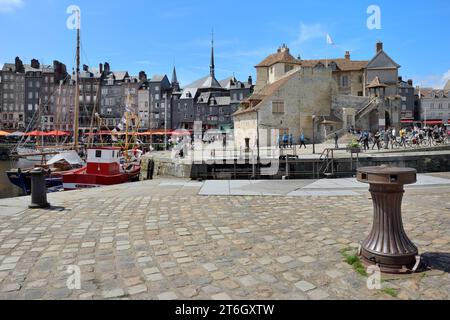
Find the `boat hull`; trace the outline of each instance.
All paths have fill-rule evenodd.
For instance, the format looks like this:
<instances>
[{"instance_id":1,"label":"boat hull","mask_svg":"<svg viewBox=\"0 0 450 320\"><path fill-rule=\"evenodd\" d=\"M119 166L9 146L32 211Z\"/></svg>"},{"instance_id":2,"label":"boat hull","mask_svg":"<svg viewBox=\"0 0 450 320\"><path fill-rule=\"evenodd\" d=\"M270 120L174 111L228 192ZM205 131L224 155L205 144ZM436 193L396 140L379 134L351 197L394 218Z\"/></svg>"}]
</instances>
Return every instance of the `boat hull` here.
<instances>
[{"instance_id":1,"label":"boat hull","mask_svg":"<svg viewBox=\"0 0 450 320\"><path fill-rule=\"evenodd\" d=\"M24 195L28 195L31 194L31 174L29 170L25 171L11 170L6 172L7 177L12 184L18 187L22 190ZM51 192L61 190L63 186L62 172L53 174L46 178L46 182L47 190Z\"/></svg>"},{"instance_id":2,"label":"boat hull","mask_svg":"<svg viewBox=\"0 0 450 320\"><path fill-rule=\"evenodd\" d=\"M86 167L77 171L67 174L63 174L63 187L65 191L84 189L95 188L105 186L109 186L135 181L139 178L140 171L140 167L135 167L128 172L118 173L120 174L111 175L91 174L87 173L87 169Z\"/></svg>"}]
</instances>

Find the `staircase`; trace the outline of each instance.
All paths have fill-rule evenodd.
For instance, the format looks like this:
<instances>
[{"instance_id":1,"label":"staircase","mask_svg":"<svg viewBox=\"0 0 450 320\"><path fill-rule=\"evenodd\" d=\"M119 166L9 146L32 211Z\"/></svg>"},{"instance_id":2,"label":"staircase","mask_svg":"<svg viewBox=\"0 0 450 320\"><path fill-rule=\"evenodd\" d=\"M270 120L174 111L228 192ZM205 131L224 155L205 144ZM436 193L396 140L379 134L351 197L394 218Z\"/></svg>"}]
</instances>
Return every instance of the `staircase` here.
<instances>
[{"instance_id":1,"label":"staircase","mask_svg":"<svg viewBox=\"0 0 450 320\"><path fill-rule=\"evenodd\" d=\"M355 152L350 151L351 152L350 165L350 172L346 171L339 171L339 163L335 159L334 151L349 151L347 148L343 148L335 149L330 148L324 150L321 155L319 159L319 164L317 172L316 170L317 176L317 180L323 177L330 178L335 178L341 175L345 174L349 174L353 175L355 171L354 170L358 168L359 164L359 153L357 153L356 159L354 156ZM342 162L342 158L340 161Z\"/></svg>"},{"instance_id":2,"label":"staircase","mask_svg":"<svg viewBox=\"0 0 450 320\"><path fill-rule=\"evenodd\" d=\"M377 108L379 104L379 100L378 97L373 97L367 104L356 113L356 119L359 119L370 113L373 110Z\"/></svg>"}]
</instances>

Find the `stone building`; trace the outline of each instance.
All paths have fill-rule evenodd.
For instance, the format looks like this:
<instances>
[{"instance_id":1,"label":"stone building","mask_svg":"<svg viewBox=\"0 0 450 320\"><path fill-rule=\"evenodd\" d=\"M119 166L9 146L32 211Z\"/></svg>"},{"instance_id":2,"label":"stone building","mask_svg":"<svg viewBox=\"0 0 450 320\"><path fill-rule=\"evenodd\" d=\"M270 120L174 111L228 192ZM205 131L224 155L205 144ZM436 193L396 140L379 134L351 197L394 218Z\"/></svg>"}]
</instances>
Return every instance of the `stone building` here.
<instances>
[{"instance_id":1,"label":"stone building","mask_svg":"<svg viewBox=\"0 0 450 320\"><path fill-rule=\"evenodd\" d=\"M90 70L87 65L83 65L83 68L79 76L79 120L78 122L80 130L86 132L90 130L91 125L92 121L92 117L98 112L99 108L99 101L101 94L102 74L101 70Z\"/></svg>"},{"instance_id":2,"label":"stone building","mask_svg":"<svg viewBox=\"0 0 450 320\"><path fill-rule=\"evenodd\" d=\"M420 112L421 120L425 122L429 125L446 124L450 124L450 90L430 89L425 88L420 90Z\"/></svg>"},{"instance_id":3,"label":"stone building","mask_svg":"<svg viewBox=\"0 0 450 320\"><path fill-rule=\"evenodd\" d=\"M54 61L53 65L41 65L38 60L33 59L30 64L23 64L21 60L17 57L14 64L4 64L2 71L2 114L1 118L3 127L13 129L34 129L38 127L43 129L52 130L54 126L56 112L54 102L55 84L67 77L66 66L58 61Z\"/></svg>"},{"instance_id":4,"label":"stone building","mask_svg":"<svg viewBox=\"0 0 450 320\"><path fill-rule=\"evenodd\" d=\"M75 81L72 77L68 77L64 80L61 80L59 84L55 85L56 87L54 98L54 102L56 110L55 119L55 130L69 131L73 130L74 121L75 95Z\"/></svg>"},{"instance_id":5,"label":"stone building","mask_svg":"<svg viewBox=\"0 0 450 320\"><path fill-rule=\"evenodd\" d=\"M172 127L175 129L181 129L194 130L194 122L202 122L202 127L203 131L217 129L222 131L234 128L232 114L238 110L239 104L253 92L253 86L252 79L250 76L247 82L242 82L238 80L233 76L221 81L216 80L215 68L214 45L212 44L210 67L210 74L184 87L178 99L176 96L172 103Z\"/></svg>"},{"instance_id":6,"label":"stone building","mask_svg":"<svg viewBox=\"0 0 450 320\"><path fill-rule=\"evenodd\" d=\"M145 75L145 79L140 77L141 81L138 91L138 111L140 122L140 129L144 131L150 129L150 102L149 83Z\"/></svg>"},{"instance_id":7,"label":"stone building","mask_svg":"<svg viewBox=\"0 0 450 320\"><path fill-rule=\"evenodd\" d=\"M410 121L418 120L416 107L415 106L415 91L412 80L403 81L402 77L399 77L397 90L401 100L401 120L405 122Z\"/></svg>"},{"instance_id":8,"label":"stone building","mask_svg":"<svg viewBox=\"0 0 450 320\"><path fill-rule=\"evenodd\" d=\"M168 79L167 75L154 75L149 82L148 86L150 107L149 129L163 129L166 127L171 130L172 126L172 90L172 84ZM165 121L168 121L166 126Z\"/></svg>"},{"instance_id":9,"label":"stone building","mask_svg":"<svg viewBox=\"0 0 450 320\"><path fill-rule=\"evenodd\" d=\"M328 68L317 68L305 67L292 69L276 81L265 86L260 90L241 103L241 109L234 114L234 128L235 142L238 147L247 146L245 141L248 140L249 147L256 146L258 136L261 147L276 145L278 136L285 134L293 134L297 140L303 130L306 137L312 140L313 130L317 135L317 142L323 138L320 121L324 117L329 117L331 113L332 97L337 94L338 90L332 76L332 70Z\"/></svg>"},{"instance_id":10,"label":"stone building","mask_svg":"<svg viewBox=\"0 0 450 320\"><path fill-rule=\"evenodd\" d=\"M412 117L414 108L414 92L411 81L404 82L397 76L400 66L385 53L381 42L377 42L375 56L370 60L351 60L350 52L346 52L344 58L332 59L304 60L292 56L288 48L284 45L256 66L257 76L255 93L243 102L240 109L234 116L236 142L241 145L246 137L255 143L257 133L272 131L272 138L287 132L297 136L301 130L312 141L313 126L317 141L331 138L335 133L344 134L351 128L369 130L374 132L392 126L399 127L402 117ZM260 138L261 143L265 143L264 138Z\"/></svg>"},{"instance_id":11,"label":"stone building","mask_svg":"<svg viewBox=\"0 0 450 320\"><path fill-rule=\"evenodd\" d=\"M24 66L19 58L16 58L15 64L5 64L1 70L0 79L0 99L1 125L2 129L7 129L20 130L25 128L25 70Z\"/></svg>"}]
</instances>

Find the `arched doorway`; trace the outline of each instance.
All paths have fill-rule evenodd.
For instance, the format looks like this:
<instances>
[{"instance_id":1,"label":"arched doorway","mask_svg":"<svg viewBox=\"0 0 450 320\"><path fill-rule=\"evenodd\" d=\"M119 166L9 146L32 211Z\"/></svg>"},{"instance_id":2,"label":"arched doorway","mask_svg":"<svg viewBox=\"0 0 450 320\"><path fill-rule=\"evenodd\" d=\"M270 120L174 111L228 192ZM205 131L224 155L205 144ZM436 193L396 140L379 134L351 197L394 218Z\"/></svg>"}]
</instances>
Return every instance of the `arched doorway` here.
<instances>
[{"instance_id":1,"label":"arched doorway","mask_svg":"<svg viewBox=\"0 0 450 320\"><path fill-rule=\"evenodd\" d=\"M369 128L370 132L375 132L379 130L379 115L378 110L374 109L376 110L372 110L369 115Z\"/></svg>"},{"instance_id":2,"label":"arched doorway","mask_svg":"<svg viewBox=\"0 0 450 320\"><path fill-rule=\"evenodd\" d=\"M391 120L390 115L388 111L385 112L386 126L386 131L387 129L387 128L391 127Z\"/></svg>"}]
</instances>

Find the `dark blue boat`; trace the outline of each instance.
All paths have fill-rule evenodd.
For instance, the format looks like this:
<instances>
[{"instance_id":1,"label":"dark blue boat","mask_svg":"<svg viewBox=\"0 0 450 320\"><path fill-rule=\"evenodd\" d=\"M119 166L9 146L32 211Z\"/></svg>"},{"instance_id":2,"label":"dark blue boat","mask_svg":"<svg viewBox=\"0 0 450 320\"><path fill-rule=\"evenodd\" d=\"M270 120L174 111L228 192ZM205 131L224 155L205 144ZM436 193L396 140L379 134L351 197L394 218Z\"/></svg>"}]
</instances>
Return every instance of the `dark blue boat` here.
<instances>
[{"instance_id":1,"label":"dark blue boat","mask_svg":"<svg viewBox=\"0 0 450 320\"><path fill-rule=\"evenodd\" d=\"M6 174L10 182L18 187L22 190L24 195L28 195L31 194L31 170L29 169L24 170L18 169L12 169L8 171L7 170ZM63 188L62 172L58 172L56 173L48 173L46 179L46 183L48 191L51 192L62 190Z\"/></svg>"}]
</instances>

